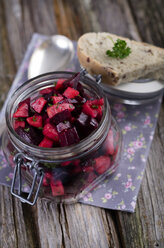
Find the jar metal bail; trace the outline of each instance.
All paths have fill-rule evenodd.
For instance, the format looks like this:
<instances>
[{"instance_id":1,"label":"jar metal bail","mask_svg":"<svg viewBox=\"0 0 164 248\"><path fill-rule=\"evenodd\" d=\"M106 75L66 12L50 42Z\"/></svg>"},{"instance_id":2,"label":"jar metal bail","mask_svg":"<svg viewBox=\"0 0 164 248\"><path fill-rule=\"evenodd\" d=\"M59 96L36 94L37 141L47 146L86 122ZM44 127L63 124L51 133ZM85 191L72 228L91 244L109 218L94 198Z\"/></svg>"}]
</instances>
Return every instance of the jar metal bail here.
<instances>
[{"instance_id":1,"label":"jar metal bail","mask_svg":"<svg viewBox=\"0 0 164 248\"><path fill-rule=\"evenodd\" d=\"M43 169L39 168L38 166L39 160L35 160L32 158L22 153L18 153L14 156L13 161L14 161L16 165L14 169L14 173L11 188L11 194L18 198L19 199L24 203L29 203L27 204L33 205L36 203L42 183L44 175ZM20 194L22 194L22 178L21 171L23 168L27 169L32 172L33 171L34 173L31 187L29 192L27 198L26 198ZM14 192L16 181L17 178L18 180L18 193L16 193ZM32 201L32 199L31 199L34 192L34 189L36 185L36 184L38 180L38 183L35 194Z\"/></svg>"}]
</instances>

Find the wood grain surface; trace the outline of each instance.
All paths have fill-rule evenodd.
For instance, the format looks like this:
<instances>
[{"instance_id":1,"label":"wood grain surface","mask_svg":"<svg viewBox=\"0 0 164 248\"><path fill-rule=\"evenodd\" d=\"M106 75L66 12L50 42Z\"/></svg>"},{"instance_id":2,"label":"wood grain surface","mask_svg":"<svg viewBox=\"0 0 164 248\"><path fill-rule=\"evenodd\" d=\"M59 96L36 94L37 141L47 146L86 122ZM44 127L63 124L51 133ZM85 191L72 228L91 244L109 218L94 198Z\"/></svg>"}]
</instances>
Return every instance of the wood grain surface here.
<instances>
[{"instance_id":1,"label":"wood grain surface","mask_svg":"<svg viewBox=\"0 0 164 248\"><path fill-rule=\"evenodd\" d=\"M116 211L112 211L90 206L79 204L65 206L47 202L39 199L36 205L33 207L23 204L18 200L12 197L8 188L0 185L0 248L54 248L58 247L63 248L99 248L116 247L139 248L164 247L164 103L162 105L154 138L151 148L146 169L139 194L137 202L136 212L133 214ZM77 40L83 33L91 31L106 31L125 36L138 40L142 40L159 46L164 47L164 13L163 15L164 4L164 0L100 0L28 0L0 0L0 7L0 102L1 106L5 99L28 45L33 33L38 32L42 34L51 35L59 33L68 36L69 38Z\"/></svg>"}]
</instances>

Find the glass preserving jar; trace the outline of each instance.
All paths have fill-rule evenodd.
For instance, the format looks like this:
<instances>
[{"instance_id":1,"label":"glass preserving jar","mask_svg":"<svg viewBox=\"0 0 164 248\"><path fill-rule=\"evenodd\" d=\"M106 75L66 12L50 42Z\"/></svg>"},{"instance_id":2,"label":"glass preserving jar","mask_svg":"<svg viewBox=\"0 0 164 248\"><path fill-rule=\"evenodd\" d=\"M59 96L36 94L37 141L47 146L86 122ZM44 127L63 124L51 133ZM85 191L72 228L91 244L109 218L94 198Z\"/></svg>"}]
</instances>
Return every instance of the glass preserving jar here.
<instances>
[{"instance_id":1,"label":"glass preserving jar","mask_svg":"<svg viewBox=\"0 0 164 248\"><path fill-rule=\"evenodd\" d=\"M102 118L96 130L76 144L70 146L53 148L45 148L36 146L28 143L17 134L13 127L13 115L19 103L28 98L35 98L39 93L39 91L48 87L54 86L54 81L61 79L68 79L75 73L71 72L54 72L41 75L24 83L22 86L17 89L9 101L6 110L6 129L3 135L2 142L2 146L5 157L9 165L14 168L14 175L11 188L11 193L22 201L34 206L37 199L38 195L42 198L53 200L57 202L72 203L77 201L94 188L107 176L114 172L118 166L119 162L122 144L122 138L120 130L115 120L111 115L110 107L106 97L98 83L95 83L95 80L87 76L85 72L81 73L79 82L81 83L85 91L96 98L104 98L104 105ZM27 182L30 187L27 197L22 194L22 178ZM18 181L18 189L15 191L15 185Z\"/></svg>"}]
</instances>

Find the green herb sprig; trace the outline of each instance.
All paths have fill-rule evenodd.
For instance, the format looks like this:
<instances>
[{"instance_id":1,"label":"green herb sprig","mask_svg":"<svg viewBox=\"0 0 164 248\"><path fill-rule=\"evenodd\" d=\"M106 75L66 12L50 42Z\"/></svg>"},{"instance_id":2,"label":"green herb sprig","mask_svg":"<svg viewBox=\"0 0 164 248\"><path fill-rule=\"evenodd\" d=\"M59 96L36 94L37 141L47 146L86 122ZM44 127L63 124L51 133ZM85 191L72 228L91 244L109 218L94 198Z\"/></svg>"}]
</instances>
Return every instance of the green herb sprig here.
<instances>
[{"instance_id":1,"label":"green herb sprig","mask_svg":"<svg viewBox=\"0 0 164 248\"><path fill-rule=\"evenodd\" d=\"M112 39L112 41L114 45L112 49L113 50L107 50L106 53L109 57L118 58L122 59L128 56L131 52L131 48L127 47L127 45L126 41L120 39L116 39L118 40L114 43Z\"/></svg>"}]
</instances>

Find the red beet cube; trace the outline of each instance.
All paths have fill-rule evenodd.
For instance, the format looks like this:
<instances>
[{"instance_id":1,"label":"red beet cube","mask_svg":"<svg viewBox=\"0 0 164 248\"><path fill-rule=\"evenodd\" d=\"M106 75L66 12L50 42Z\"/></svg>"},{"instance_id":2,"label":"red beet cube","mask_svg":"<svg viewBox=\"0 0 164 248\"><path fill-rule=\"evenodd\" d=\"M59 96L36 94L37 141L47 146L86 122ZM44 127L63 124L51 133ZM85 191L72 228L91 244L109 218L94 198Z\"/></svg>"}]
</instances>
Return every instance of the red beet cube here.
<instances>
[{"instance_id":1,"label":"red beet cube","mask_svg":"<svg viewBox=\"0 0 164 248\"><path fill-rule=\"evenodd\" d=\"M54 196L57 196L64 195L64 188L62 182L59 180L55 181L52 179L50 184L52 192L53 197Z\"/></svg>"},{"instance_id":2,"label":"red beet cube","mask_svg":"<svg viewBox=\"0 0 164 248\"><path fill-rule=\"evenodd\" d=\"M104 105L104 99L102 98L100 99L96 99L91 101L92 103L92 105L100 105L100 106Z\"/></svg>"},{"instance_id":3,"label":"red beet cube","mask_svg":"<svg viewBox=\"0 0 164 248\"><path fill-rule=\"evenodd\" d=\"M44 126L43 131L44 136L45 136L52 140L57 141L59 140L58 134L55 127L51 124L49 123L48 123Z\"/></svg>"},{"instance_id":4,"label":"red beet cube","mask_svg":"<svg viewBox=\"0 0 164 248\"><path fill-rule=\"evenodd\" d=\"M82 111L86 114L94 118L97 116L97 111L91 107L90 103L89 102L88 100L86 103L84 103Z\"/></svg>"},{"instance_id":5,"label":"red beet cube","mask_svg":"<svg viewBox=\"0 0 164 248\"><path fill-rule=\"evenodd\" d=\"M37 129L31 126L27 126L26 128L23 128L19 126L16 130L15 130L18 135L27 142L34 145L38 145L41 141L43 138L43 136L38 129L36 130Z\"/></svg>"},{"instance_id":6,"label":"red beet cube","mask_svg":"<svg viewBox=\"0 0 164 248\"><path fill-rule=\"evenodd\" d=\"M62 166L67 166L71 164L71 161L64 161L66 162L62 162L61 165Z\"/></svg>"},{"instance_id":7,"label":"red beet cube","mask_svg":"<svg viewBox=\"0 0 164 248\"><path fill-rule=\"evenodd\" d=\"M88 100L85 104L84 102L83 108L83 112L88 115L94 118L96 118L98 114L99 115L102 114L102 107L99 105L92 104L92 101Z\"/></svg>"},{"instance_id":8,"label":"red beet cube","mask_svg":"<svg viewBox=\"0 0 164 248\"><path fill-rule=\"evenodd\" d=\"M24 103L25 103L29 104L27 105L30 106L30 98L28 98L24 100L19 103L18 106L19 107Z\"/></svg>"},{"instance_id":9,"label":"red beet cube","mask_svg":"<svg viewBox=\"0 0 164 248\"><path fill-rule=\"evenodd\" d=\"M52 178L52 174L50 172L46 172L44 175L43 182L43 186L49 186L50 184L50 182Z\"/></svg>"},{"instance_id":10,"label":"red beet cube","mask_svg":"<svg viewBox=\"0 0 164 248\"><path fill-rule=\"evenodd\" d=\"M95 169L98 174L102 174L109 169L109 168L111 164L111 162L110 157L106 156L101 156L97 158L96 157L94 167Z\"/></svg>"},{"instance_id":11,"label":"red beet cube","mask_svg":"<svg viewBox=\"0 0 164 248\"><path fill-rule=\"evenodd\" d=\"M61 122L62 122L72 119L72 116L69 110L67 109L63 111L58 113L54 116L51 118L52 123L54 123L56 125L60 123Z\"/></svg>"},{"instance_id":12,"label":"red beet cube","mask_svg":"<svg viewBox=\"0 0 164 248\"><path fill-rule=\"evenodd\" d=\"M53 104L56 104L64 99L63 98L62 96L52 96L53 102Z\"/></svg>"},{"instance_id":13,"label":"red beet cube","mask_svg":"<svg viewBox=\"0 0 164 248\"><path fill-rule=\"evenodd\" d=\"M29 107L27 103L24 103L20 105L17 110L13 115L13 118L26 117L30 116L29 115L29 110L28 112L29 108Z\"/></svg>"},{"instance_id":14,"label":"red beet cube","mask_svg":"<svg viewBox=\"0 0 164 248\"><path fill-rule=\"evenodd\" d=\"M46 137L45 136L39 145L40 147L44 147L49 148L53 147L53 141L49 139Z\"/></svg>"},{"instance_id":15,"label":"red beet cube","mask_svg":"<svg viewBox=\"0 0 164 248\"><path fill-rule=\"evenodd\" d=\"M67 98L70 98L68 99L74 98L79 95L79 91L76 90L76 89L69 87L64 91L63 95Z\"/></svg>"},{"instance_id":16,"label":"red beet cube","mask_svg":"<svg viewBox=\"0 0 164 248\"><path fill-rule=\"evenodd\" d=\"M70 112L74 110L75 108L73 104L65 103L61 103L63 104L59 104L51 106L47 108L47 113L49 117L50 118L51 118L56 115L56 114L65 110L68 109Z\"/></svg>"},{"instance_id":17,"label":"red beet cube","mask_svg":"<svg viewBox=\"0 0 164 248\"><path fill-rule=\"evenodd\" d=\"M77 132L75 127L74 127L70 129L69 128L66 132L66 130L60 133L59 134L59 140L60 144L62 147L67 146L78 143L80 140L80 139Z\"/></svg>"},{"instance_id":18,"label":"red beet cube","mask_svg":"<svg viewBox=\"0 0 164 248\"><path fill-rule=\"evenodd\" d=\"M41 112L43 108L47 102L43 97L41 97L39 98L31 104L32 108L38 113L42 113Z\"/></svg>"},{"instance_id":19,"label":"red beet cube","mask_svg":"<svg viewBox=\"0 0 164 248\"><path fill-rule=\"evenodd\" d=\"M105 144L105 149L108 154L113 155L114 153L114 140L113 133L112 129L109 130L104 146Z\"/></svg>"},{"instance_id":20,"label":"red beet cube","mask_svg":"<svg viewBox=\"0 0 164 248\"><path fill-rule=\"evenodd\" d=\"M17 129L19 127L23 127L24 129L25 125L25 121L23 121L15 120L14 123L14 129Z\"/></svg>"},{"instance_id":21,"label":"red beet cube","mask_svg":"<svg viewBox=\"0 0 164 248\"><path fill-rule=\"evenodd\" d=\"M29 117L26 119L29 124L30 125L36 127L42 127L42 116L38 115L33 115L35 116Z\"/></svg>"},{"instance_id":22,"label":"red beet cube","mask_svg":"<svg viewBox=\"0 0 164 248\"><path fill-rule=\"evenodd\" d=\"M67 121L64 123L62 122L57 125L56 128L58 132L58 133L62 133L61 132L70 128L71 128L71 125L69 121Z\"/></svg>"},{"instance_id":23,"label":"red beet cube","mask_svg":"<svg viewBox=\"0 0 164 248\"><path fill-rule=\"evenodd\" d=\"M57 82L57 83L55 87L56 90L60 90L63 89L63 83L67 80L65 79L59 79Z\"/></svg>"},{"instance_id":24,"label":"red beet cube","mask_svg":"<svg viewBox=\"0 0 164 248\"><path fill-rule=\"evenodd\" d=\"M50 88L46 88L40 91L39 93L42 95L51 93L53 91L53 87L48 87Z\"/></svg>"}]
</instances>

